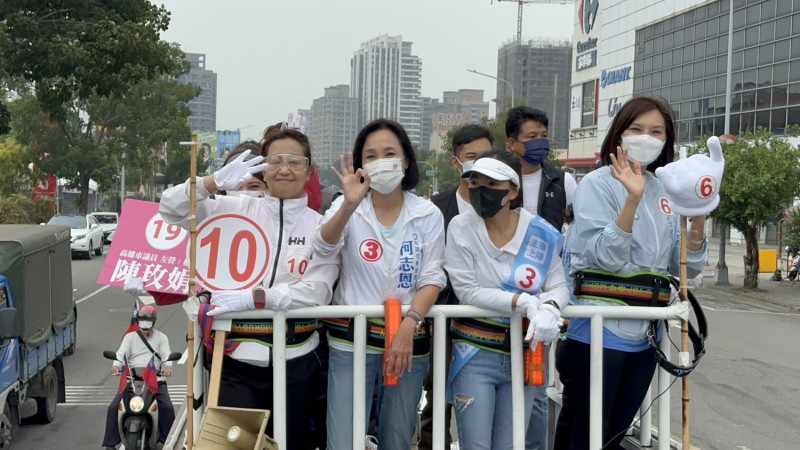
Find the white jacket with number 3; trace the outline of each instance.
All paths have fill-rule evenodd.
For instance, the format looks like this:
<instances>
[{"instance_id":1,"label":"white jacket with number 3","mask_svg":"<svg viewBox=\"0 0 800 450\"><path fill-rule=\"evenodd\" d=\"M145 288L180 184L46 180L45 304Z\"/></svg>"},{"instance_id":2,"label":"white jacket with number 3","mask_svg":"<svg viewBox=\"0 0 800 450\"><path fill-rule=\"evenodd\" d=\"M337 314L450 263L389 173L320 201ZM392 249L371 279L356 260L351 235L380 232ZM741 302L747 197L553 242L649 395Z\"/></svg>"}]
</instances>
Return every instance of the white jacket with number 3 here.
<instances>
[{"instance_id":1,"label":"white jacket with number 3","mask_svg":"<svg viewBox=\"0 0 800 450\"><path fill-rule=\"evenodd\" d=\"M287 297L291 297L291 309L329 304L332 294L332 287L339 273L338 256L326 257L312 256L312 242L315 230L322 219L320 214L307 207L307 197L295 199L279 199L274 197L256 198L245 196L234 197L220 196L211 197L203 185L202 178L198 178L196 218L198 224L207 217L221 213L236 213L257 222L266 235L270 251L270 259L263 282L269 299L268 303L273 304ZM163 191L159 211L166 222L189 229L190 196L190 185L188 181Z\"/></svg>"},{"instance_id":2,"label":"white jacket with number 3","mask_svg":"<svg viewBox=\"0 0 800 450\"><path fill-rule=\"evenodd\" d=\"M318 255L341 255L341 276L332 304L355 305L382 305L387 298L397 298L404 304L410 304L419 289L430 284L442 288L447 284L443 268L445 239L442 214L434 204L408 192L404 192L404 209L401 236L394 255L385 255L386 246L372 204L370 193L364 198L348 222L339 243L331 245L324 241L318 231L315 235L314 246ZM342 206L344 196L335 200L326 213L326 221Z\"/></svg>"}]
</instances>

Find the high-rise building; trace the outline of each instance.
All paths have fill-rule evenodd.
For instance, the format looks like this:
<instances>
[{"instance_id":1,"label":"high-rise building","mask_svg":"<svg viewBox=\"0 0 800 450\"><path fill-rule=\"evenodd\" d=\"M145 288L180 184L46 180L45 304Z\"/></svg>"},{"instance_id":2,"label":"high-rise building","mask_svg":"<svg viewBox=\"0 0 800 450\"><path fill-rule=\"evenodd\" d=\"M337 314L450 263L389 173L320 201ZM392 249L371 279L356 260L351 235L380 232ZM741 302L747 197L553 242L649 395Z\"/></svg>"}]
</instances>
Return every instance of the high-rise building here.
<instances>
[{"instance_id":1,"label":"high-rise building","mask_svg":"<svg viewBox=\"0 0 800 450\"><path fill-rule=\"evenodd\" d=\"M673 110L677 143L692 143L706 135L736 134L763 126L775 134L783 134L787 126L800 123L800 2L765 0L735 0L731 11L729 0L704 0L632 2L579 0L576 4L575 29L576 55L573 67L572 122L571 128L574 135L585 134L591 145L570 146L570 158L587 160L599 156L599 149L611 122L623 104L636 94L660 97L668 101ZM730 91L729 123L726 127L726 97ZM587 126L594 114L594 132ZM728 62L729 37L732 45L731 58ZM732 34L729 30L729 20L733 21ZM729 62L731 81L727 82Z\"/></svg>"},{"instance_id":2,"label":"high-rise building","mask_svg":"<svg viewBox=\"0 0 800 450\"><path fill-rule=\"evenodd\" d=\"M429 97L420 97L420 145L422 148L431 149L430 143L433 132L432 107L434 98Z\"/></svg>"},{"instance_id":3,"label":"high-rise building","mask_svg":"<svg viewBox=\"0 0 800 450\"><path fill-rule=\"evenodd\" d=\"M547 113L549 120L548 132L552 149L567 149L569 111L566 105L568 103L571 80L571 45L568 41L534 40L518 42L514 40L503 45L498 51L498 61L497 78L508 81L513 87L515 99L524 99L529 106L542 110ZM500 111L505 110L511 99L511 88L504 82L497 80L497 106Z\"/></svg>"},{"instance_id":4,"label":"high-rise building","mask_svg":"<svg viewBox=\"0 0 800 450\"><path fill-rule=\"evenodd\" d=\"M442 139L452 128L466 124L478 124L482 118L489 116L489 103L484 100L484 91L473 89L461 89L457 91L444 91L442 103L437 99L433 99L429 119L432 124L433 128L430 140L429 148L435 150L441 150L443 144Z\"/></svg>"},{"instance_id":5,"label":"high-rise building","mask_svg":"<svg viewBox=\"0 0 800 450\"><path fill-rule=\"evenodd\" d=\"M206 55L195 53L185 53L186 59L191 65L191 69L189 73L181 76L178 81L185 84L192 84L200 87L202 91L199 95L188 103L191 113L189 120L193 130L204 131L216 131L217 84L217 74L210 70L206 69Z\"/></svg>"},{"instance_id":6,"label":"high-rise building","mask_svg":"<svg viewBox=\"0 0 800 450\"><path fill-rule=\"evenodd\" d=\"M312 159L318 168L339 167L339 156L351 151L358 131L357 120L357 99L350 96L350 89L348 85L338 85L325 88L323 96L313 100L308 126L308 134L312 147ZM330 172L326 170L321 172Z\"/></svg>"},{"instance_id":7,"label":"high-rise building","mask_svg":"<svg viewBox=\"0 0 800 450\"><path fill-rule=\"evenodd\" d=\"M403 41L401 36L382 35L362 44L351 60L351 96L358 98L357 121L359 129L372 120L379 118L385 118L397 121L404 126L412 143L422 145L421 126L421 103L420 99L421 85L421 58L411 54L412 43Z\"/></svg>"}]
</instances>

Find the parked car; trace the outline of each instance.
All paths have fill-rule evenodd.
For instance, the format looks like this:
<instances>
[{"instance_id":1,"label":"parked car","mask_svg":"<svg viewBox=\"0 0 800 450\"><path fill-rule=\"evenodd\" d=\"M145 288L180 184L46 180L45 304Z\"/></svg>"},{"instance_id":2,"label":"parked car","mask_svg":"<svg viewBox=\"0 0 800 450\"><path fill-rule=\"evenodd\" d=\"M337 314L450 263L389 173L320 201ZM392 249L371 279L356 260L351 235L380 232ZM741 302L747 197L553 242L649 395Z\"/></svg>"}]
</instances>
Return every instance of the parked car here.
<instances>
[{"instance_id":1,"label":"parked car","mask_svg":"<svg viewBox=\"0 0 800 450\"><path fill-rule=\"evenodd\" d=\"M65 225L70 227L71 231L71 249L73 254L77 253L81 253L85 255L87 259L91 259L93 251L96 256L102 256L104 242L103 231L100 225L94 217L90 215L56 215L51 218L47 225Z\"/></svg>"},{"instance_id":2,"label":"parked car","mask_svg":"<svg viewBox=\"0 0 800 450\"><path fill-rule=\"evenodd\" d=\"M108 237L116 229L119 219L119 214L115 212L94 212L89 214L94 217L100 225L103 231L104 244L110 244L112 240Z\"/></svg>"}]
</instances>

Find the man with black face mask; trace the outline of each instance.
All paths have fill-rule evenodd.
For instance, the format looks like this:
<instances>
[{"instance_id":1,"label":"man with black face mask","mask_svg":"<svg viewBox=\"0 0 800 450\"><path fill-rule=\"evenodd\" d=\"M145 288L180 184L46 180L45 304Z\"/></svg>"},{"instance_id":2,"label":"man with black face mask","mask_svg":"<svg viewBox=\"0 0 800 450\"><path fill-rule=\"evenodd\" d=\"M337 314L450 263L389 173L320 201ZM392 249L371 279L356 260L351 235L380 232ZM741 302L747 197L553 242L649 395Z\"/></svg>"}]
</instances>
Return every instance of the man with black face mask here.
<instances>
[{"instance_id":1,"label":"man with black face mask","mask_svg":"<svg viewBox=\"0 0 800 450\"><path fill-rule=\"evenodd\" d=\"M548 138L548 118L545 112L531 107L521 106L509 110L505 125L507 140L506 148L521 158L522 172L523 207L533 214L541 216L557 229L562 230L563 224L571 214L572 200L577 184L573 176L545 162L550 150L550 144Z\"/></svg>"},{"instance_id":2,"label":"man with black face mask","mask_svg":"<svg viewBox=\"0 0 800 450\"><path fill-rule=\"evenodd\" d=\"M541 216L558 230L563 230L564 221L571 220L572 200L578 184L571 175L545 162L550 150L550 144L548 138L548 118L545 112L538 109L525 106L510 108L507 117L505 127L507 142L506 146L509 151L520 157L522 169L523 208L532 214ZM537 387L539 391L535 397L533 411L526 437L526 450L545 450L548 422L548 401L546 390L548 381L546 372L544 385Z\"/></svg>"}]
</instances>

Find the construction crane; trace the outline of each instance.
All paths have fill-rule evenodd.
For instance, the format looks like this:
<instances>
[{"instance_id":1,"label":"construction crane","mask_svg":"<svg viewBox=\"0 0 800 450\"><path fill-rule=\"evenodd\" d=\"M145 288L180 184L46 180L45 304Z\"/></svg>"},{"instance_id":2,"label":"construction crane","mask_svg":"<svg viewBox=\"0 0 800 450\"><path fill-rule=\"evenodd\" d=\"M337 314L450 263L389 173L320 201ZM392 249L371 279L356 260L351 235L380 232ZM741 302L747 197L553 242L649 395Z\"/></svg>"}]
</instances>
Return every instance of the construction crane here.
<instances>
[{"instance_id":1,"label":"construction crane","mask_svg":"<svg viewBox=\"0 0 800 450\"><path fill-rule=\"evenodd\" d=\"M559 4L563 5L568 2L565 0L496 0L499 2L514 2L518 4L517 32L517 38L516 40L517 44L521 44L522 36L523 5L528 4L536 3L541 4Z\"/></svg>"}]
</instances>

